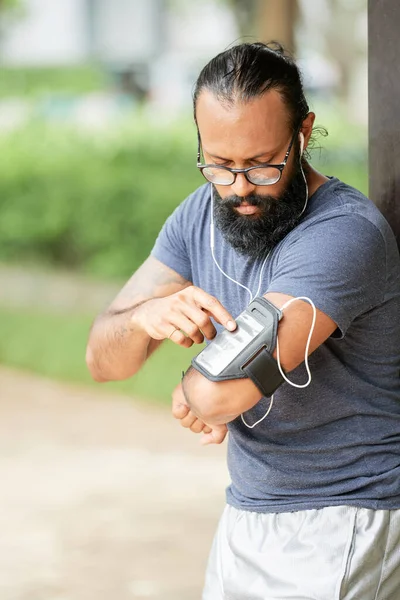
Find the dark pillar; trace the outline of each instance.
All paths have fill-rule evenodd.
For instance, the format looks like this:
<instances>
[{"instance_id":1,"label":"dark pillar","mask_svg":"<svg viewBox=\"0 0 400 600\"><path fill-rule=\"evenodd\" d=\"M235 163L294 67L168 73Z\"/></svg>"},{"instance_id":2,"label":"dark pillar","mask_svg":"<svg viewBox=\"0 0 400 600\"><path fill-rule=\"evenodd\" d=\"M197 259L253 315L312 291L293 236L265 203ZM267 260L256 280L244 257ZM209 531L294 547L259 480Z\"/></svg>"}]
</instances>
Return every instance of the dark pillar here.
<instances>
[{"instance_id":1,"label":"dark pillar","mask_svg":"<svg viewBox=\"0 0 400 600\"><path fill-rule=\"evenodd\" d=\"M369 41L368 45L369 63L369 173L370 196L391 224L400 248L400 0L368 0L368 13Z\"/></svg>"}]
</instances>

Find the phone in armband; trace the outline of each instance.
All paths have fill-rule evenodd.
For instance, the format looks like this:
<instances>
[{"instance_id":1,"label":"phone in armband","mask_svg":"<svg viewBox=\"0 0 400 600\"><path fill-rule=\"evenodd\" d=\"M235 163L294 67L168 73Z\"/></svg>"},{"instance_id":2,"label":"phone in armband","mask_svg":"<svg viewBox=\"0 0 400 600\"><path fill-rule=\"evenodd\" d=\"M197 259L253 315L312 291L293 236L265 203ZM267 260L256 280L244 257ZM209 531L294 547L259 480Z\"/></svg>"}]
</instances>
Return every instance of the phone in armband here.
<instances>
[{"instance_id":1,"label":"phone in armband","mask_svg":"<svg viewBox=\"0 0 400 600\"><path fill-rule=\"evenodd\" d=\"M223 329L192 361L192 366L209 379L213 381L222 381L231 379L250 378L260 390L264 396L271 396L284 380L276 361L272 356L276 343L278 324L282 317L282 312L264 297L256 297L236 319L237 327L233 332Z\"/></svg>"}]
</instances>

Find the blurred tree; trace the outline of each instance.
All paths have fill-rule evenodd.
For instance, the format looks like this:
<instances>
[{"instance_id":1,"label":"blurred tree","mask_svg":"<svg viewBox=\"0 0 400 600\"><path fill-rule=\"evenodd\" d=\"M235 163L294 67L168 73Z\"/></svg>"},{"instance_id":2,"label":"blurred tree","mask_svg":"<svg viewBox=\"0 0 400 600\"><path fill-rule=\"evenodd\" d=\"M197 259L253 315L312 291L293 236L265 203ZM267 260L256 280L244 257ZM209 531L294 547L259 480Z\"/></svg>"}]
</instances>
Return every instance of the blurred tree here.
<instances>
[{"instance_id":1,"label":"blurred tree","mask_svg":"<svg viewBox=\"0 0 400 600\"><path fill-rule=\"evenodd\" d=\"M339 93L342 99L347 103L351 103L352 99L352 83L354 80L355 71L360 67L359 62L365 60L366 52L366 34L364 39L360 32L359 26L363 19L366 26L366 12L367 8L365 0L329 0L328 4L329 14L325 22L326 28L324 37L325 43L325 54L335 62L340 74L340 82Z\"/></svg>"},{"instance_id":2,"label":"blurred tree","mask_svg":"<svg viewBox=\"0 0 400 600\"><path fill-rule=\"evenodd\" d=\"M255 26L259 8L260 0L225 0L232 9L234 13L237 24L241 37L248 36L255 36Z\"/></svg>"},{"instance_id":3,"label":"blurred tree","mask_svg":"<svg viewBox=\"0 0 400 600\"><path fill-rule=\"evenodd\" d=\"M297 0L266 0L268 1L258 0L257 30L258 38L264 41L275 40L283 44L286 49L293 53L295 52L295 31L298 15L298 9Z\"/></svg>"},{"instance_id":4,"label":"blurred tree","mask_svg":"<svg viewBox=\"0 0 400 600\"><path fill-rule=\"evenodd\" d=\"M298 0L301 11L302 17L298 33L298 43L303 49L303 56L321 56L333 66L337 74L337 93L351 114L351 105L356 106L362 99L362 95L366 96L366 77L362 77L366 72L367 38L367 5L366 0L322 0L317 4L313 4L308 0Z\"/></svg>"},{"instance_id":5,"label":"blurred tree","mask_svg":"<svg viewBox=\"0 0 400 600\"><path fill-rule=\"evenodd\" d=\"M366 0L320 0L314 3L309 0L218 0L226 3L233 10L242 39L250 38L265 41L275 40L282 43L290 52L296 54L296 45L300 44L309 52L313 47L316 54L323 55L336 69L339 76L338 93L351 115L352 108L359 100L360 95L356 90L366 83L360 80L359 76L365 69L366 47ZM303 34L299 39L298 32L301 27Z\"/></svg>"},{"instance_id":6,"label":"blurred tree","mask_svg":"<svg viewBox=\"0 0 400 600\"><path fill-rule=\"evenodd\" d=\"M255 37L259 40L267 42L273 40L279 41L289 50L293 53L295 48L294 33L298 12L297 0L226 0L234 12L242 39L248 36Z\"/></svg>"}]
</instances>

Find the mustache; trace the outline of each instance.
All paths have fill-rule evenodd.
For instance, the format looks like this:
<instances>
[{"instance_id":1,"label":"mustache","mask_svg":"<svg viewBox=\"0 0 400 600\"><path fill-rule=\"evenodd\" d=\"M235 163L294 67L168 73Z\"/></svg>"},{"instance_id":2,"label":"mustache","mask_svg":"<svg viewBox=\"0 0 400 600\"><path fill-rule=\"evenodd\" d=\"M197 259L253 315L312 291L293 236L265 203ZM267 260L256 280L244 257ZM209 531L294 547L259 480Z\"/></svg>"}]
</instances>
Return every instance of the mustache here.
<instances>
[{"instance_id":1,"label":"mustache","mask_svg":"<svg viewBox=\"0 0 400 600\"><path fill-rule=\"evenodd\" d=\"M293 170L287 184L278 195L252 193L244 197L233 195L222 198L214 185L214 210L215 222L226 242L232 246L237 252L250 258L257 260L274 247L296 226L307 205L307 185L300 161L299 160L293 165ZM255 207L259 213L255 216L239 214L235 209L244 204Z\"/></svg>"},{"instance_id":2,"label":"mustache","mask_svg":"<svg viewBox=\"0 0 400 600\"><path fill-rule=\"evenodd\" d=\"M223 203L225 207L230 208L239 208L244 202L248 205L264 209L267 209L271 203L277 200L274 196L266 195L251 194L245 197L241 197L234 195L229 196L223 199Z\"/></svg>"}]
</instances>

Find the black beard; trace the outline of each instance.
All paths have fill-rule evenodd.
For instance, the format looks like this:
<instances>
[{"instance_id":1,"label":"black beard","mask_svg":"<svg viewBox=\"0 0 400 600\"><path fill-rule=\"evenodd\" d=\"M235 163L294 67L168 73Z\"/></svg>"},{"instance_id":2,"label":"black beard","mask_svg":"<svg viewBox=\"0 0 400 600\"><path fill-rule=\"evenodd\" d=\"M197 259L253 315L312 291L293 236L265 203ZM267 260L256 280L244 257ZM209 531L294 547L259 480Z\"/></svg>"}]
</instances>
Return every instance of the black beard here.
<instances>
[{"instance_id":1,"label":"black beard","mask_svg":"<svg viewBox=\"0 0 400 600\"><path fill-rule=\"evenodd\" d=\"M214 219L225 240L239 253L255 259L261 258L268 252L292 230L298 222L306 203L308 191L301 168L300 159L297 159L294 173L288 185L279 197L253 194L244 198L233 195L222 199L214 185ZM261 212L256 215L241 215L235 211L235 207L239 207L244 200L248 205L260 207Z\"/></svg>"}]
</instances>

